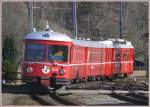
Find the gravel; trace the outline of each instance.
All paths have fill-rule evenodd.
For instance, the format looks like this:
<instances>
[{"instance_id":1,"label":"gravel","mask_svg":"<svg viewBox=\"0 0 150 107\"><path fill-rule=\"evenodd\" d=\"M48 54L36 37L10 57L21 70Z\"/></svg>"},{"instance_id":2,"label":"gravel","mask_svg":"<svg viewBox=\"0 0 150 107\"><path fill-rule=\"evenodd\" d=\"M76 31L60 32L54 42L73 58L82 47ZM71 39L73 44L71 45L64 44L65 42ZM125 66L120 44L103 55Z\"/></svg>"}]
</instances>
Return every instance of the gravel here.
<instances>
[{"instance_id":1,"label":"gravel","mask_svg":"<svg viewBox=\"0 0 150 107\"><path fill-rule=\"evenodd\" d=\"M30 95L26 94L18 94L20 95L13 94L3 93L2 100L2 104L5 105L40 105L38 102L33 100Z\"/></svg>"},{"instance_id":2,"label":"gravel","mask_svg":"<svg viewBox=\"0 0 150 107\"><path fill-rule=\"evenodd\" d=\"M89 94L85 93L87 94L73 94L65 96L67 98L71 100L72 99L74 101L76 101L83 105L87 105L91 106L98 105L117 105L118 104L123 105L127 104L125 105L131 105L131 103L117 99L114 98L108 95L96 94Z\"/></svg>"}]
</instances>

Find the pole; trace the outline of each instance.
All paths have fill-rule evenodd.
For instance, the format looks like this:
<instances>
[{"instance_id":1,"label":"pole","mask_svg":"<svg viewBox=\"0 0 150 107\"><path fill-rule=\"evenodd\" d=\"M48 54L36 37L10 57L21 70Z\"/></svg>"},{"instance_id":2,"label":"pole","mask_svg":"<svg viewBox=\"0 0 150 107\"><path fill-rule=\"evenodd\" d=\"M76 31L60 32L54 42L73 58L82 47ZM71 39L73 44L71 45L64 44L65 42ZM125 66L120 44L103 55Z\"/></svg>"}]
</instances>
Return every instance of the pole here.
<instances>
[{"instance_id":1,"label":"pole","mask_svg":"<svg viewBox=\"0 0 150 107\"><path fill-rule=\"evenodd\" d=\"M29 28L30 32L33 32L34 31L33 18L33 10L32 6L33 8L33 3L31 1L28 3L29 7L29 12L28 10L29 14Z\"/></svg>"},{"instance_id":2,"label":"pole","mask_svg":"<svg viewBox=\"0 0 150 107\"><path fill-rule=\"evenodd\" d=\"M77 31L78 33L77 28L77 19L76 15L77 17L76 12L76 1L74 1L73 4L73 24L74 28L73 26L74 30L74 35L77 40Z\"/></svg>"},{"instance_id":3,"label":"pole","mask_svg":"<svg viewBox=\"0 0 150 107\"><path fill-rule=\"evenodd\" d=\"M120 1L120 19L119 23L120 27L119 26L120 29L119 34L121 39L122 37L122 1Z\"/></svg>"}]
</instances>

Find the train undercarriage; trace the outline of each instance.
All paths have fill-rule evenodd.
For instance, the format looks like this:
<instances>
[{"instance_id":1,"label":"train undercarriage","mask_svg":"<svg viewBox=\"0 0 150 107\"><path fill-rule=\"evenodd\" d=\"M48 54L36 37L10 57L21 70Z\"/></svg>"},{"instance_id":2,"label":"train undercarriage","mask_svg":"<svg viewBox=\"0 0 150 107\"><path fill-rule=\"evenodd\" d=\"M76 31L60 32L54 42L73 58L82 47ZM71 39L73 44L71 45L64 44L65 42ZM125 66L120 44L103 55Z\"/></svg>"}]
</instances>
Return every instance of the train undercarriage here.
<instances>
[{"instance_id":1,"label":"train undercarriage","mask_svg":"<svg viewBox=\"0 0 150 107\"><path fill-rule=\"evenodd\" d=\"M112 81L118 79L123 79L129 76L127 75L129 74L123 73L125 74L113 74L113 75L109 77L103 76L90 77L86 78L78 78L70 80L63 78L58 78L52 77L54 78L44 77L24 77L22 78L23 82L28 83L36 84L39 85L39 84L45 87L50 87L56 89L61 88L63 86L68 86L73 84L77 84L90 82L95 81L103 81L107 80Z\"/></svg>"}]
</instances>

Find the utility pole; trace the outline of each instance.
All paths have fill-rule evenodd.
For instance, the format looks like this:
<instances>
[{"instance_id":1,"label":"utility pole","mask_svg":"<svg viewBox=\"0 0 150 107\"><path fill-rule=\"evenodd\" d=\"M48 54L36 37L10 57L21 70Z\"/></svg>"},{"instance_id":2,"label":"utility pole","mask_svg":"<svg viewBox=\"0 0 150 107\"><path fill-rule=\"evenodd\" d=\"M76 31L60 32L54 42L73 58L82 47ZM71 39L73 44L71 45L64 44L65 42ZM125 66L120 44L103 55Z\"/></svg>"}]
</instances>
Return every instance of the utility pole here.
<instances>
[{"instance_id":1,"label":"utility pole","mask_svg":"<svg viewBox=\"0 0 150 107\"><path fill-rule=\"evenodd\" d=\"M74 35L77 40L77 31L78 33L77 28L77 21L76 8L76 1L74 1L73 4L73 22L74 34Z\"/></svg>"},{"instance_id":2,"label":"utility pole","mask_svg":"<svg viewBox=\"0 0 150 107\"><path fill-rule=\"evenodd\" d=\"M33 7L32 9L33 5L33 2L29 1L31 2L28 2L28 11L29 15L28 13L29 17L29 28L30 32L33 32L34 30L33 17Z\"/></svg>"},{"instance_id":3,"label":"utility pole","mask_svg":"<svg viewBox=\"0 0 150 107\"><path fill-rule=\"evenodd\" d=\"M120 14L119 27L119 33L121 39L122 37L122 0L120 2Z\"/></svg>"}]
</instances>

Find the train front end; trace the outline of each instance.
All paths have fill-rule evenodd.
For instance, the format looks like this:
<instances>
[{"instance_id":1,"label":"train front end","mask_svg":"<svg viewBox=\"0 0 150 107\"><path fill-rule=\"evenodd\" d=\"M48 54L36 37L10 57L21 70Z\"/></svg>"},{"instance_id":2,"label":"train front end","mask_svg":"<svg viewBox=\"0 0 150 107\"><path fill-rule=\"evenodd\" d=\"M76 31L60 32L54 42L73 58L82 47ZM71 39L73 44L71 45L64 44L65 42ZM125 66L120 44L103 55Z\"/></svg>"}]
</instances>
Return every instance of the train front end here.
<instances>
[{"instance_id":1,"label":"train front end","mask_svg":"<svg viewBox=\"0 0 150 107\"><path fill-rule=\"evenodd\" d=\"M27 35L24 40L24 58L22 66L23 71L22 74L22 78L24 82L31 83L39 83L43 85L49 87L47 86L53 87L57 86L68 85L69 83L69 73L70 69L68 65L69 63L70 45L71 47L72 42L70 38L68 36L51 31L44 31L42 32L34 32Z\"/></svg>"}]
</instances>

